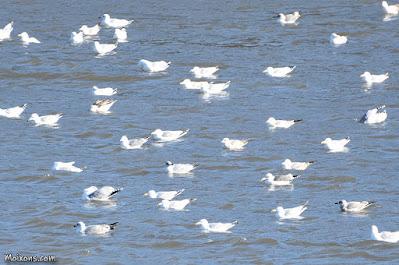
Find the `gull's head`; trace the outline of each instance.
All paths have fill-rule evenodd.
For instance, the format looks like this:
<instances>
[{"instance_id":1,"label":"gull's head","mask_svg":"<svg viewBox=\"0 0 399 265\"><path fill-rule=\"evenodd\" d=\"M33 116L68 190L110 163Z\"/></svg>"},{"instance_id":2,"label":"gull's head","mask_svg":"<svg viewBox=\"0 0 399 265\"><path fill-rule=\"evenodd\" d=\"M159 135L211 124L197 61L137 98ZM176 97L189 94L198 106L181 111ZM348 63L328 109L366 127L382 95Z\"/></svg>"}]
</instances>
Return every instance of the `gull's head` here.
<instances>
[{"instance_id":1,"label":"gull's head","mask_svg":"<svg viewBox=\"0 0 399 265\"><path fill-rule=\"evenodd\" d=\"M103 14L102 18L107 19L111 18L110 17L110 15L108 14Z\"/></svg>"},{"instance_id":2,"label":"gull's head","mask_svg":"<svg viewBox=\"0 0 399 265\"><path fill-rule=\"evenodd\" d=\"M25 32L21 32L23 33L18 34L18 37L22 38L21 39L21 41L27 41L29 39L29 35Z\"/></svg>"},{"instance_id":3,"label":"gull's head","mask_svg":"<svg viewBox=\"0 0 399 265\"><path fill-rule=\"evenodd\" d=\"M159 204L158 202L158 206L163 206L161 207L168 208L170 205L170 201L166 200L162 200Z\"/></svg>"},{"instance_id":4,"label":"gull's head","mask_svg":"<svg viewBox=\"0 0 399 265\"><path fill-rule=\"evenodd\" d=\"M195 224L196 225L202 225L204 227L208 227L209 225L208 221L205 219L201 219L200 221Z\"/></svg>"},{"instance_id":5,"label":"gull's head","mask_svg":"<svg viewBox=\"0 0 399 265\"><path fill-rule=\"evenodd\" d=\"M266 73L272 71L273 67L270 66L266 68L263 72L264 73Z\"/></svg>"},{"instance_id":6,"label":"gull's head","mask_svg":"<svg viewBox=\"0 0 399 265\"><path fill-rule=\"evenodd\" d=\"M83 25L83 26L80 27L82 28L79 28L79 31L83 31L88 29L87 25Z\"/></svg>"},{"instance_id":7,"label":"gull's head","mask_svg":"<svg viewBox=\"0 0 399 265\"><path fill-rule=\"evenodd\" d=\"M120 142L124 142L129 140L128 139L126 135L123 135L120 140Z\"/></svg>"},{"instance_id":8,"label":"gull's head","mask_svg":"<svg viewBox=\"0 0 399 265\"><path fill-rule=\"evenodd\" d=\"M339 205L341 205L339 206L344 207L348 204L346 200L342 200L337 203L334 203Z\"/></svg>"},{"instance_id":9,"label":"gull's head","mask_svg":"<svg viewBox=\"0 0 399 265\"><path fill-rule=\"evenodd\" d=\"M28 121L32 121L33 119L33 121L39 118L38 114L37 113L33 113L29 119L28 120Z\"/></svg>"},{"instance_id":10,"label":"gull's head","mask_svg":"<svg viewBox=\"0 0 399 265\"><path fill-rule=\"evenodd\" d=\"M262 179L266 180L266 179L270 181L274 180L274 178L275 178L273 174L269 173L267 173L265 178L261 179L264 180Z\"/></svg>"},{"instance_id":11,"label":"gull's head","mask_svg":"<svg viewBox=\"0 0 399 265\"><path fill-rule=\"evenodd\" d=\"M84 188L83 196L82 194L82 199L88 199L88 197L87 196L91 194L97 190L97 187L93 186L90 187L85 189Z\"/></svg>"},{"instance_id":12,"label":"gull's head","mask_svg":"<svg viewBox=\"0 0 399 265\"><path fill-rule=\"evenodd\" d=\"M331 39L333 39L338 36L336 33L332 33L331 35Z\"/></svg>"},{"instance_id":13,"label":"gull's head","mask_svg":"<svg viewBox=\"0 0 399 265\"><path fill-rule=\"evenodd\" d=\"M171 161L167 161L166 164L166 166L173 166L173 163Z\"/></svg>"},{"instance_id":14,"label":"gull's head","mask_svg":"<svg viewBox=\"0 0 399 265\"><path fill-rule=\"evenodd\" d=\"M227 143L229 140L229 138L225 138L220 142L223 143Z\"/></svg>"},{"instance_id":15,"label":"gull's head","mask_svg":"<svg viewBox=\"0 0 399 265\"><path fill-rule=\"evenodd\" d=\"M364 72L361 76L360 74L360 77L365 77L366 78L370 76L371 76L370 72L366 72L368 71Z\"/></svg>"},{"instance_id":16,"label":"gull's head","mask_svg":"<svg viewBox=\"0 0 399 265\"><path fill-rule=\"evenodd\" d=\"M300 17L300 13L297 11L296 10L293 14L294 16L299 17Z\"/></svg>"},{"instance_id":17,"label":"gull's head","mask_svg":"<svg viewBox=\"0 0 399 265\"><path fill-rule=\"evenodd\" d=\"M162 130L161 129L157 129L150 134L152 135L157 135L162 133Z\"/></svg>"},{"instance_id":18,"label":"gull's head","mask_svg":"<svg viewBox=\"0 0 399 265\"><path fill-rule=\"evenodd\" d=\"M374 234L378 234L378 229L376 225L372 225L372 233Z\"/></svg>"},{"instance_id":19,"label":"gull's head","mask_svg":"<svg viewBox=\"0 0 399 265\"><path fill-rule=\"evenodd\" d=\"M278 207L272 210L271 211L271 212L275 212L280 213L284 211L283 207L279 206Z\"/></svg>"},{"instance_id":20,"label":"gull's head","mask_svg":"<svg viewBox=\"0 0 399 265\"><path fill-rule=\"evenodd\" d=\"M274 117L270 117L265 123L269 123L270 124L275 123L275 121L276 121Z\"/></svg>"},{"instance_id":21,"label":"gull's head","mask_svg":"<svg viewBox=\"0 0 399 265\"><path fill-rule=\"evenodd\" d=\"M292 163L290 159L285 159L283 163L281 164L284 165L291 164Z\"/></svg>"},{"instance_id":22,"label":"gull's head","mask_svg":"<svg viewBox=\"0 0 399 265\"><path fill-rule=\"evenodd\" d=\"M185 85L191 83L191 80L190 79L187 79L183 80L181 83L180 81L180 85Z\"/></svg>"},{"instance_id":23,"label":"gull's head","mask_svg":"<svg viewBox=\"0 0 399 265\"><path fill-rule=\"evenodd\" d=\"M332 140L331 138L326 138L325 140L320 143L323 145L330 143Z\"/></svg>"},{"instance_id":24,"label":"gull's head","mask_svg":"<svg viewBox=\"0 0 399 265\"><path fill-rule=\"evenodd\" d=\"M149 192L144 194L143 196L148 196L152 198L156 198L156 192L154 190L150 190Z\"/></svg>"},{"instance_id":25,"label":"gull's head","mask_svg":"<svg viewBox=\"0 0 399 265\"><path fill-rule=\"evenodd\" d=\"M388 3L386 1L382 1L382 6L384 7L388 7Z\"/></svg>"},{"instance_id":26,"label":"gull's head","mask_svg":"<svg viewBox=\"0 0 399 265\"><path fill-rule=\"evenodd\" d=\"M75 227L79 227L77 228L83 227L86 225L82 222L80 221L75 225L73 226Z\"/></svg>"},{"instance_id":27,"label":"gull's head","mask_svg":"<svg viewBox=\"0 0 399 265\"><path fill-rule=\"evenodd\" d=\"M194 72L199 70L199 68L200 67L196 66L190 70L190 72Z\"/></svg>"}]
</instances>

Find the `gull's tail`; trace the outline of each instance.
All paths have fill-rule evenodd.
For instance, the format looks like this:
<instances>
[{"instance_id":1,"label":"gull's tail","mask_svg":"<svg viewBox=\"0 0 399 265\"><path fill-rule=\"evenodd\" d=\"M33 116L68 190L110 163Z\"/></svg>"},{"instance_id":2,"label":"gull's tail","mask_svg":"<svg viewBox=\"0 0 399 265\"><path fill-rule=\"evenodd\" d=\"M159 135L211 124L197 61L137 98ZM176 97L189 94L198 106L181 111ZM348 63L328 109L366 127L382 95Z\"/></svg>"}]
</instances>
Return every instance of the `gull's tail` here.
<instances>
[{"instance_id":1,"label":"gull's tail","mask_svg":"<svg viewBox=\"0 0 399 265\"><path fill-rule=\"evenodd\" d=\"M191 130L189 129L185 130L180 134L180 136L184 136L186 134Z\"/></svg>"},{"instance_id":2,"label":"gull's tail","mask_svg":"<svg viewBox=\"0 0 399 265\"><path fill-rule=\"evenodd\" d=\"M110 230L116 229L114 228L120 223L118 222L114 222L116 223L109 224L110 228Z\"/></svg>"},{"instance_id":3,"label":"gull's tail","mask_svg":"<svg viewBox=\"0 0 399 265\"><path fill-rule=\"evenodd\" d=\"M302 119L298 119L300 120L294 120L294 123L297 123L302 121Z\"/></svg>"},{"instance_id":4,"label":"gull's tail","mask_svg":"<svg viewBox=\"0 0 399 265\"><path fill-rule=\"evenodd\" d=\"M186 190L184 189L182 189L178 191L177 192L175 196L177 196L181 194Z\"/></svg>"},{"instance_id":5,"label":"gull's tail","mask_svg":"<svg viewBox=\"0 0 399 265\"><path fill-rule=\"evenodd\" d=\"M297 175L293 175L293 178L298 178L302 175L299 174Z\"/></svg>"},{"instance_id":6,"label":"gull's tail","mask_svg":"<svg viewBox=\"0 0 399 265\"><path fill-rule=\"evenodd\" d=\"M115 194L123 190L123 188L118 188L120 189L116 189L108 196L111 197L115 195Z\"/></svg>"}]
</instances>

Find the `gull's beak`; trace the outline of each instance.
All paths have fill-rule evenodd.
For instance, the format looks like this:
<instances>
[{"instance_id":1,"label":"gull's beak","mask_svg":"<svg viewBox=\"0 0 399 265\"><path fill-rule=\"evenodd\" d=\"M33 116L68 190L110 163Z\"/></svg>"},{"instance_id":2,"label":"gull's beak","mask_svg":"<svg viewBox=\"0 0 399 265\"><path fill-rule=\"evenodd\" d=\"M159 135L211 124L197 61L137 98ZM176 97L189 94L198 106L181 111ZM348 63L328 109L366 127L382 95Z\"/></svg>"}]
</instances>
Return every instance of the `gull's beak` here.
<instances>
[{"instance_id":1,"label":"gull's beak","mask_svg":"<svg viewBox=\"0 0 399 265\"><path fill-rule=\"evenodd\" d=\"M335 204L339 204L337 201Z\"/></svg>"},{"instance_id":2,"label":"gull's beak","mask_svg":"<svg viewBox=\"0 0 399 265\"><path fill-rule=\"evenodd\" d=\"M21 37L21 34L16 35L19 37Z\"/></svg>"},{"instance_id":3,"label":"gull's beak","mask_svg":"<svg viewBox=\"0 0 399 265\"><path fill-rule=\"evenodd\" d=\"M261 181L265 181L266 179L264 176L261 180Z\"/></svg>"},{"instance_id":4,"label":"gull's beak","mask_svg":"<svg viewBox=\"0 0 399 265\"><path fill-rule=\"evenodd\" d=\"M321 143L322 145L326 144L325 141L322 141Z\"/></svg>"},{"instance_id":5,"label":"gull's beak","mask_svg":"<svg viewBox=\"0 0 399 265\"><path fill-rule=\"evenodd\" d=\"M142 196L150 196L148 195L150 194L146 193Z\"/></svg>"},{"instance_id":6,"label":"gull's beak","mask_svg":"<svg viewBox=\"0 0 399 265\"><path fill-rule=\"evenodd\" d=\"M361 74L360 77L364 77L364 74Z\"/></svg>"},{"instance_id":7,"label":"gull's beak","mask_svg":"<svg viewBox=\"0 0 399 265\"><path fill-rule=\"evenodd\" d=\"M268 71L266 70L265 70L261 73L266 73Z\"/></svg>"},{"instance_id":8,"label":"gull's beak","mask_svg":"<svg viewBox=\"0 0 399 265\"><path fill-rule=\"evenodd\" d=\"M156 205L160 206L162 205L162 202L161 202Z\"/></svg>"},{"instance_id":9,"label":"gull's beak","mask_svg":"<svg viewBox=\"0 0 399 265\"><path fill-rule=\"evenodd\" d=\"M153 133L152 131L151 135L155 135L154 131Z\"/></svg>"},{"instance_id":10,"label":"gull's beak","mask_svg":"<svg viewBox=\"0 0 399 265\"><path fill-rule=\"evenodd\" d=\"M271 212L276 212L276 209L272 209L274 210L271 210Z\"/></svg>"},{"instance_id":11,"label":"gull's beak","mask_svg":"<svg viewBox=\"0 0 399 265\"><path fill-rule=\"evenodd\" d=\"M181 82L180 81L180 85L183 85L185 83Z\"/></svg>"},{"instance_id":12,"label":"gull's beak","mask_svg":"<svg viewBox=\"0 0 399 265\"><path fill-rule=\"evenodd\" d=\"M72 226L75 227L77 227L77 225Z\"/></svg>"},{"instance_id":13,"label":"gull's beak","mask_svg":"<svg viewBox=\"0 0 399 265\"><path fill-rule=\"evenodd\" d=\"M193 72L192 68L190 71L191 72Z\"/></svg>"},{"instance_id":14,"label":"gull's beak","mask_svg":"<svg viewBox=\"0 0 399 265\"><path fill-rule=\"evenodd\" d=\"M202 223L198 222L196 223L194 224L196 225L200 225Z\"/></svg>"}]
</instances>

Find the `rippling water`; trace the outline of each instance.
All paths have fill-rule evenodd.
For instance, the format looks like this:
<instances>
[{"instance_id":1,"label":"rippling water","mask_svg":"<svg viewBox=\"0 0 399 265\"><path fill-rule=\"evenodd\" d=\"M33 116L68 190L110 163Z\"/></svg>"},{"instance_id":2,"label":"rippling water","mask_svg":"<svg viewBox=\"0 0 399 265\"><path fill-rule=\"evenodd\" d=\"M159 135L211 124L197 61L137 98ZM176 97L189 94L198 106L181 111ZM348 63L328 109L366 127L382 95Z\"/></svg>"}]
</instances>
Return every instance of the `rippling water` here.
<instances>
[{"instance_id":1,"label":"rippling water","mask_svg":"<svg viewBox=\"0 0 399 265\"><path fill-rule=\"evenodd\" d=\"M291 264L295 263L362 264L380 262L390 264L399 259L398 245L370 241L371 224L376 224L382 230L398 230L397 186L398 131L398 18L385 21L380 3L373 1L128 1L6 1L0 11L0 27L14 19L13 40L0 42L1 59L0 68L0 108L29 104L20 121L0 117L0 137L1 223L0 247L3 253L26 255L55 255L61 264L111 263L116 264L210 264L214 263ZM97 57L92 50L92 39L81 45L70 45L69 36L84 24L93 26L104 12L114 17L134 19L138 22L128 27L128 43L121 43L113 55ZM220 66L217 82L232 80L224 96L206 98L195 92L182 89L178 82L190 77L189 70L194 66ZM123 135L133 138L147 135L156 128L169 129L191 129L182 141L161 145L151 142L144 150L121 150L118 139ZM279 173L284 158L300 161L317 160L292 186L273 189L259 181L268 172ZM155 201L141 195L149 190L175 190L186 188L181 198L198 198L186 211L161 211ZM89 107L98 98L90 94L92 85L118 87L117 102L109 115L90 114ZM82 190L92 185L125 187L112 203L86 203L81 200ZM80 220L88 224L120 222L116 230L108 236L80 236L73 227ZM204 217L212 221L239 221L230 234L201 233L194 224ZM290 208L306 201L310 202L302 220L280 221L269 211L279 205ZM342 214L334 203L340 200L378 200L377 204L360 214ZM388 119L384 124L372 126L356 123L365 111L383 104L387 105ZM167 159L176 163L201 163L193 175L170 178L163 169ZM40 115L63 112L59 128L36 127L26 122L33 111ZM326 153L319 143L327 137L336 139L350 136L349 151L344 153ZM165 73L147 74L138 69L137 62L141 59L173 61ZM289 129L269 131L264 121L271 116L283 119L304 119L301 123ZM275 79L261 73L269 65L276 66L297 65L291 78ZM365 71L376 73L390 72L390 78L382 84L366 87L358 76ZM89 166L83 173L66 173L50 170L54 161L75 161L78 166ZM242 152L225 151L219 142L225 137L252 140ZM298 25L280 26L274 17L279 12L292 12L296 10L303 12ZM39 45L22 46L15 35L24 31L44 42ZM339 47L330 45L329 36L333 31L348 36L348 43ZM113 29L101 29L99 38L101 42L112 42Z\"/></svg>"}]
</instances>

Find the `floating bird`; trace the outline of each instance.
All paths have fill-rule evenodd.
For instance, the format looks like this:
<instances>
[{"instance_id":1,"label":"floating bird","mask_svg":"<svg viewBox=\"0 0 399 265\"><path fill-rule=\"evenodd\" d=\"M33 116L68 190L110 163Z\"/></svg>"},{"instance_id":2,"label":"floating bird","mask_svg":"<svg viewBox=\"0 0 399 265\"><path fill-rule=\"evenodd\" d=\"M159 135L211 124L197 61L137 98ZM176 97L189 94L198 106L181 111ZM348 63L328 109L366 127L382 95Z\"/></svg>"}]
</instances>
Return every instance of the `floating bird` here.
<instances>
[{"instance_id":1,"label":"floating bird","mask_svg":"<svg viewBox=\"0 0 399 265\"><path fill-rule=\"evenodd\" d=\"M125 135L121 137L120 142L122 148L125 149L140 149L142 146L144 144L149 140L150 136L148 137L136 139L129 140Z\"/></svg>"},{"instance_id":2,"label":"floating bird","mask_svg":"<svg viewBox=\"0 0 399 265\"><path fill-rule=\"evenodd\" d=\"M293 12L295 13L284 15L286 14L280 13L278 15L279 19L277 20L282 24L292 24L296 23L296 22L300 16L300 13L297 11Z\"/></svg>"},{"instance_id":3,"label":"floating bird","mask_svg":"<svg viewBox=\"0 0 399 265\"><path fill-rule=\"evenodd\" d=\"M275 176L272 174L267 172L266 177L262 178L261 181L267 181L268 184L272 185L281 186L286 185L290 185L293 180L301 176L302 175L294 175L290 174Z\"/></svg>"},{"instance_id":4,"label":"floating bird","mask_svg":"<svg viewBox=\"0 0 399 265\"><path fill-rule=\"evenodd\" d=\"M196 66L189 71L192 72L196 78L213 78L215 73L219 70L219 68L218 66L214 67L203 67L201 68L197 66Z\"/></svg>"},{"instance_id":5,"label":"floating bird","mask_svg":"<svg viewBox=\"0 0 399 265\"><path fill-rule=\"evenodd\" d=\"M371 124L380 123L384 122L387 118L387 115L386 110L381 111L383 112L377 112L380 110L386 107L383 105L373 109L367 111L364 115L360 120L359 122L367 124Z\"/></svg>"},{"instance_id":6,"label":"floating bird","mask_svg":"<svg viewBox=\"0 0 399 265\"><path fill-rule=\"evenodd\" d=\"M267 123L269 125L270 129L281 128L288 128L297 123L303 121L301 120L276 120L275 118L271 117L264 123Z\"/></svg>"},{"instance_id":7,"label":"floating bird","mask_svg":"<svg viewBox=\"0 0 399 265\"><path fill-rule=\"evenodd\" d=\"M194 164L173 164L172 162L168 161L166 163L167 169L166 167L167 172L173 174L173 173L180 174L186 174L193 170L194 169L199 165L198 163Z\"/></svg>"},{"instance_id":8,"label":"floating bird","mask_svg":"<svg viewBox=\"0 0 399 265\"><path fill-rule=\"evenodd\" d=\"M333 140L330 138L326 138L323 142L322 140L321 144L324 145L327 150L334 151L343 151L345 147L345 145L349 143L351 138L347 137L346 138L338 140Z\"/></svg>"},{"instance_id":9,"label":"floating bird","mask_svg":"<svg viewBox=\"0 0 399 265\"><path fill-rule=\"evenodd\" d=\"M78 30L82 31L85 36L92 36L97 35L101 28L101 26L99 22L97 25L96 23L96 25L92 27L88 27L87 25L84 25Z\"/></svg>"},{"instance_id":10,"label":"floating bird","mask_svg":"<svg viewBox=\"0 0 399 265\"><path fill-rule=\"evenodd\" d=\"M91 186L91 187L84 189L84 191L82 197L83 200L88 200L105 201L110 199L114 196L119 192L123 190L123 188L116 189L112 187L108 186L105 186L99 189L95 186Z\"/></svg>"},{"instance_id":11,"label":"floating bird","mask_svg":"<svg viewBox=\"0 0 399 265\"><path fill-rule=\"evenodd\" d=\"M116 28L114 34L113 38L118 40L118 42L126 42L127 40L127 33L125 28L120 29Z\"/></svg>"},{"instance_id":12,"label":"floating bird","mask_svg":"<svg viewBox=\"0 0 399 265\"><path fill-rule=\"evenodd\" d=\"M91 225L87 226L82 222L78 222L74 227L78 228L77 229L77 232L84 234L104 234L116 228L114 227L120 223L116 222L111 224L105 224Z\"/></svg>"},{"instance_id":13,"label":"floating bird","mask_svg":"<svg viewBox=\"0 0 399 265\"><path fill-rule=\"evenodd\" d=\"M282 167L283 169L292 170L306 170L308 166L312 165L315 161L305 162L293 162L289 159L287 159L282 163Z\"/></svg>"},{"instance_id":14,"label":"floating bird","mask_svg":"<svg viewBox=\"0 0 399 265\"><path fill-rule=\"evenodd\" d=\"M4 116L8 118L20 118L20 116L25 109L27 105L28 104L22 104L24 105L9 108L5 109L1 109L0 107L0 116Z\"/></svg>"},{"instance_id":15,"label":"floating bird","mask_svg":"<svg viewBox=\"0 0 399 265\"><path fill-rule=\"evenodd\" d=\"M242 150L244 147L249 141L250 140L232 140L228 138L224 138L221 142L222 143L226 146L225 147L231 150Z\"/></svg>"},{"instance_id":16,"label":"floating bird","mask_svg":"<svg viewBox=\"0 0 399 265\"><path fill-rule=\"evenodd\" d=\"M104 14L102 17L101 25L114 28L121 28L125 27L130 24L134 22L134 20L119 19L115 18L110 18L110 15L108 14Z\"/></svg>"},{"instance_id":17,"label":"floating bird","mask_svg":"<svg viewBox=\"0 0 399 265\"><path fill-rule=\"evenodd\" d=\"M197 82L198 81L191 81L190 79L186 79L181 82L180 81L180 85L184 85L186 89L194 89L199 90L204 86L208 86L209 83L205 81L201 81Z\"/></svg>"},{"instance_id":18,"label":"floating bird","mask_svg":"<svg viewBox=\"0 0 399 265\"><path fill-rule=\"evenodd\" d=\"M383 9L386 14L395 15L399 13L399 4L391 5L387 5L389 4L385 1L382 1L382 5Z\"/></svg>"},{"instance_id":19,"label":"floating bird","mask_svg":"<svg viewBox=\"0 0 399 265\"><path fill-rule=\"evenodd\" d=\"M29 37L29 35L25 32L21 32L23 33L18 34L18 38L19 36L22 43L23 42L25 44L34 43L38 44L41 43L39 40L33 37Z\"/></svg>"},{"instance_id":20,"label":"floating bird","mask_svg":"<svg viewBox=\"0 0 399 265\"><path fill-rule=\"evenodd\" d=\"M200 90L202 92L210 94L218 94L222 92L224 90L230 86L231 82L232 81L228 81L224 83L212 83L203 84L203 85Z\"/></svg>"},{"instance_id":21,"label":"floating bird","mask_svg":"<svg viewBox=\"0 0 399 265\"><path fill-rule=\"evenodd\" d=\"M373 225L372 228L371 238L378 241L382 241L390 243L395 243L399 241L399 231L393 232L388 231L378 232L378 230L377 226Z\"/></svg>"},{"instance_id":22,"label":"floating bird","mask_svg":"<svg viewBox=\"0 0 399 265\"><path fill-rule=\"evenodd\" d=\"M61 113L56 114L52 115L48 115L40 116L36 113L33 113L29 119L27 120L30 121L35 121L33 122L37 125L48 125L50 126L57 125L58 120L62 117L63 114Z\"/></svg>"},{"instance_id":23,"label":"floating bird","mask_svg":"<svg viewBox=\"0 0 399 265\"><path fill-rule=\"evenodd\" d=\"M386 74L374 75L370 74L370 72L365 72L361 75L360 76L364 81L370 84L375 83L380 83L384 81L389 78L389 76L387 72Z\"/></svg>"},{"instance_id":24,"label":"floating bird","mask_svg":"<svg viewBox=\"0 0 399 265\"><path fill-rule=\"evenodd\" d=\"M219 223L221 222L215 223L210 223L205 219L201 219L200 221L195 224L196 225L201 225L201 227L204 231L209 232L222 232L220 233L226 232L233 227L238 223L238 221L234 221L230 223Z\"/></svg>"},{"instance_id":25,"label":"floating bird","mask_svg":"<svg viewBox=\"0 0 399 265\"><path fill-rule=\"evenodd\" d=\"M172 141L176 140L181 137L185 135L189 132L189 129L182 131L184 130L168 131L164 131L160 129L157 129L150 134L153 135L154 139L160 141Z\"/></svg>"},{"instance_id":26,"label":"floating bird","mask_svg":"<svg viewBox=\"0 0 399 265\"><path fill-rule=\"evenodd\" d=\"M288 77L288 74L292 72L296 67L297 66L285 67L274 67L268 66L266 70L263 71L263 73L267 73L269 76L274 77Z\"/></svg>"},{"instance_id":27,"label":"floating bird","mask_svg":"<svg viewBox=\"0 0 399 265\"><path fill-rule=\"evenodd\" d=\"M82 167L78 167L74 166L75 162L76 161L71 161L73 162L54 162L53 168L51 169L60 171L77 172L81 172L87 168L87 166Z\"/></svg>"},{"instance_id":28,"label":"floating bird","mask_svg":"<svg viewBox=\"0 0 399 265\"><path fill-rule=\"evenodd\" d=\"M2 29L0 29L0 41L4 40L5 39L9 39L12 37L10 36L12 31L13 31L13 21L8 24Z\"/></svg>"},{"instance_id":29,"label":"floating bird","mask_svg":"<svg viewBox=\"0 0 399 265\"><path fill-rule=\"evenodd\" d=\"M141 70L148 72L159 72L164 71L170 66L171 62L159 61L154 61L154 62L143 59L142 59L138 62L138 66L142 69Z\"/></svg>"},{"instance_id":30,"label":"floating bird","mask_svg":"<svg viewBox=\"0 0 399 265\"><path fill-rule=\"evenodd\" d=\"M330 43L337 45L345 44L347 41L348 40L346 36L342 36L335 33L332 33L330 37Z\"/></svg>"},{"instance_id":31,"label":"floating bird","mask_svg":"<svg viewBox=\"0 0 399 265\"><path fill-rule=\"evenodd\" d=\"M116 89L110 87L102 88L98 88L97 86L93 86L93 95L104 96L111 96L117 93L117 88L114 88Z\"/></svg>"},{"instance_id":32,"label":"floating bird","mask_svg":"<svg viewBox=\"0 0 399 265\"><path fill-rule=\"evenodd\" d=\"M110 52L117 48L117 43L115 44L101 44L97 41L95 41L94 44L94 49L93 47L94 52L98 53L99 54L105 54Z\"/></svg>"},{"instance_id":33,"label":"floating bird","mask_svg":"<svg viewBox=\"0 0 399 265\"><path fill-rule=\"evenodd\" d=\"M143 196L148 196L151 198L156 199L171 200L177 196L184 192L185 189L180 189L182 190L174 191L163 191L155 192L154 190L150 190L149 192L144 194Z\"/></svg>"},{"instance_id":34,"label":"floating bird","mask_svg":"<svg viewBox=\"0 0 399 265\"><path fill-rule=\"evenodd\" d=\"M334 204L338 204L342 212L357 212L361 211L369 206L374 203L376 202L374 201L353 201L347 202L346 200L342 200Z\"/></svg>"},{"instance_id":35,"label":"floating bird","mask_svg":"<svg viewBox=\"0 0 399 265\"><path fill-rule=\"evenodd\" d=\"M197 199L185 199L181 200L163 200L157 205L162 207L165 209L182 210L189 204L195 201Z\"/></svg>"},{"instance_id":36,"label":"floating bird","mask_svg":"<svg viewBox=\"0 0 399 265\"><path fill-rule=\"evenodd\" d=\"M272 212L276 212L276 216L279 218L283 219L300 218L301 218L300 215L308 208L305 206L309 203L307 201L305 204L292 208L288 208L284 209L283 207L279 206L277 208L272 210Z\"/></svg>"},{"instance_id":37,"label":"floating bird","mask_svg":"<svg viewBox=\"0 0 399 265\"><path fill-rule=\"evenodd\" d=\"M91 106L90 110L95 113L107 113L114 103L118 101L117 100L105 99L103 100L98 100L94 103Z\"/></svg>"},{"instance_id":38,"label":"floating bird","mask_svg":"<svg viewBox=\"0 0 399 265\"><path fill-rule=\"evenodd\" d=\"M75 44L83 43L84 41L84 36L82 31L78 32L80 33L72 32L71 34L70 41Z\"/></svg>"}]
</instances>

